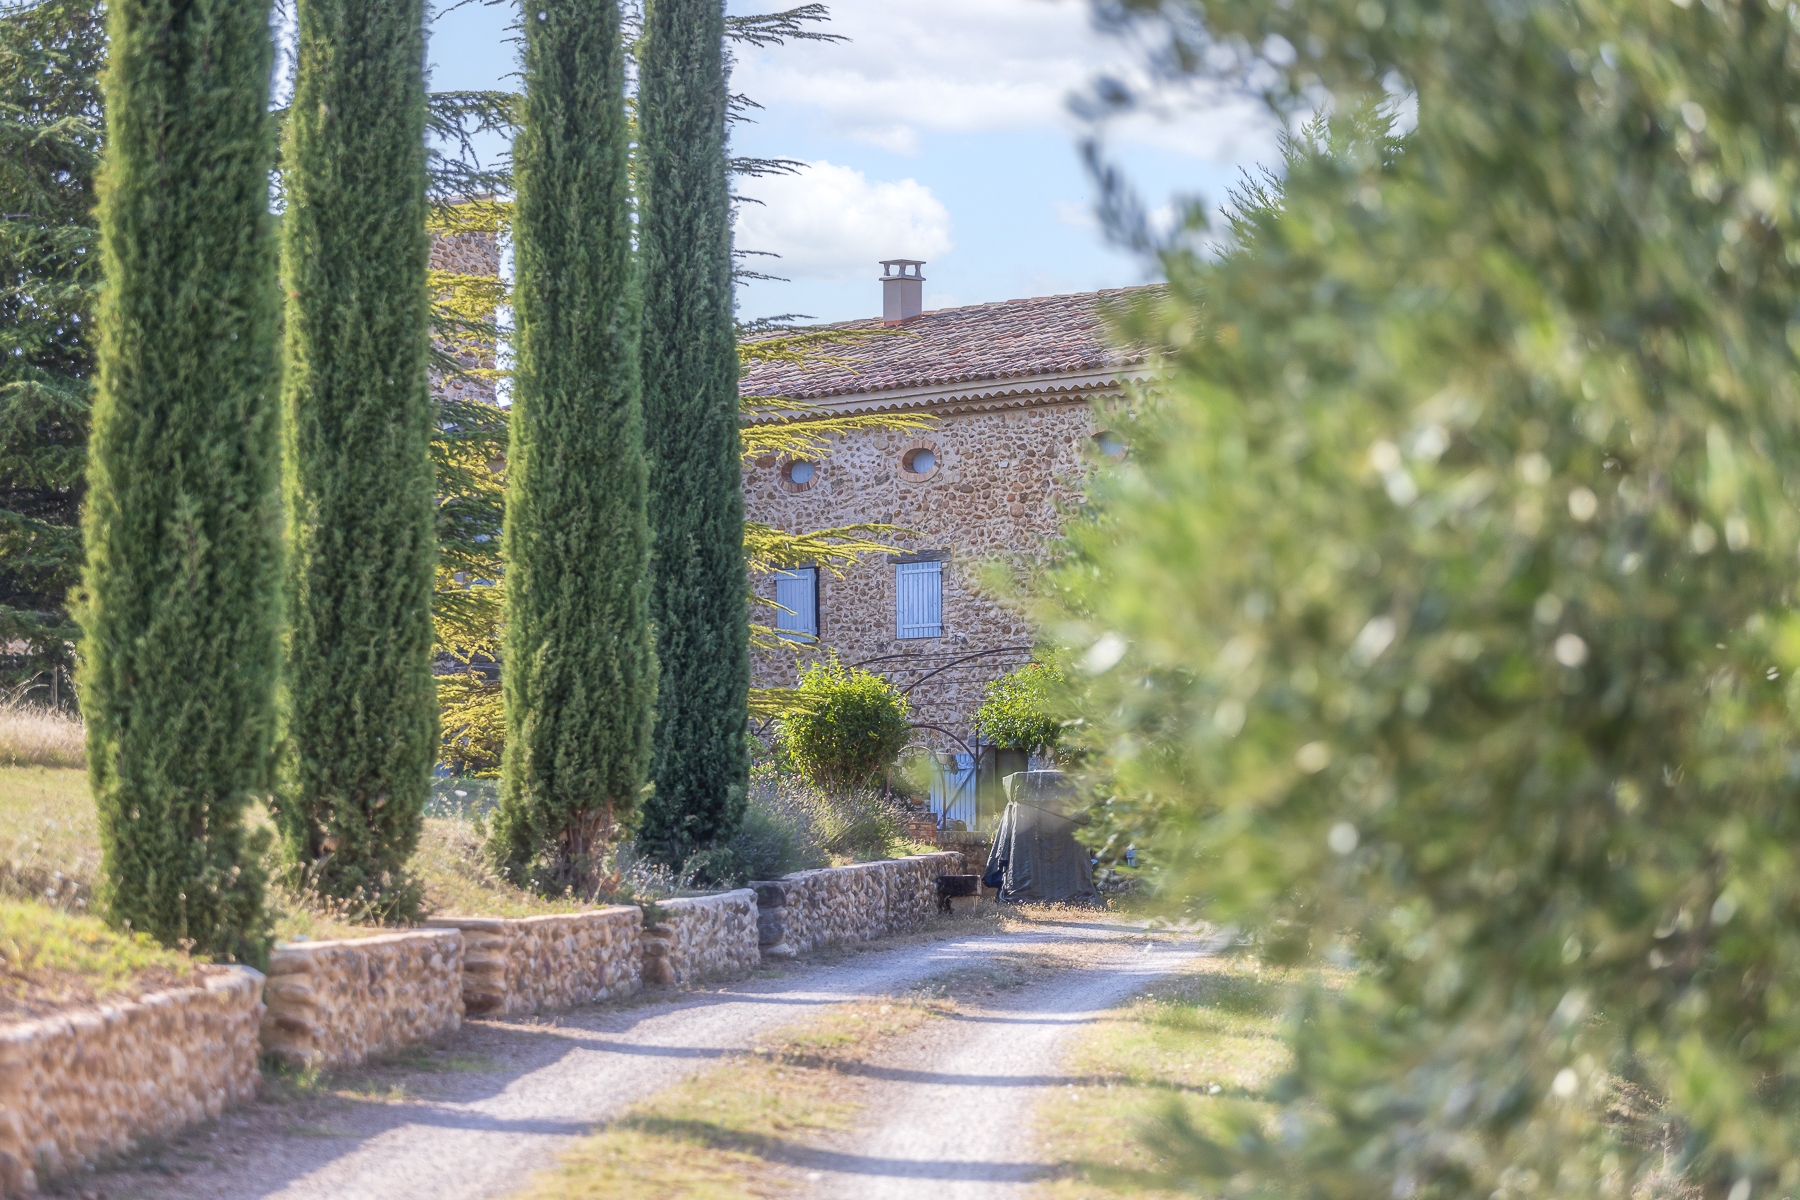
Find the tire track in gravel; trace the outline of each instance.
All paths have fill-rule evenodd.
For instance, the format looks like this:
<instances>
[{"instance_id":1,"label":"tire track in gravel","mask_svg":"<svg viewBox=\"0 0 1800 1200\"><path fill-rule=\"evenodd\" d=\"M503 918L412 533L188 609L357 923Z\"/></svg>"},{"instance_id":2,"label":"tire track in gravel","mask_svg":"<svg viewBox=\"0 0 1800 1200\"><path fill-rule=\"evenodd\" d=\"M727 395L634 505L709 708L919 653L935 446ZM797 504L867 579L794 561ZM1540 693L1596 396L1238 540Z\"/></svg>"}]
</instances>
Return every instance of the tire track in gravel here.
<instances>
[{"instance_id":1,"label":"tire track in gravel","mask_svg":"<svg viewBox=\"0 0 1800 1200\"><path fill-rule=\"evenodd\" d=\"M1052 1089L1078 1082L1056 1073L1063 1045L1112 1008L1159 978L1218 948L1218 943L1187 936L1129 945L1117 940L1094 948L1081 966L1024 989L1008 1002L965 1009L935 1025L928 1037L903 1043L863 1066L857 1073L877 1082L857 1097L860 1107L880 1119L803 1156L816 1200L986 1200L1027 1196L1058 1154L1033 1129L1034 1110Z\"/></svg>"},{"instance_id":2,"label":"tire track in gravel","mask_svg":"<svg viewBox=\"0 0 1800 1200\"><path fill-rule=\"evenodd\" d=\"M759 1032L812 1020L825 1006L899 993L932 976L1039 949L1066 952L1090 943L1098 960L1173 960L1167 950L1126 949L1128 938L1144 948L1143 928L1099 913L1090 918L1038 921L1015 931L889 948L871 948L843 962L800 965L784 978L754 980L659 1003L583 1008L530 1022L470 1021L444 1050L489 1065L473 1071L401 1077L423 1094L301 1104L262 1103L76 1186L145 1200L410 1200L472 1200L503 1195L581 1135L646 1097L704 1069L721 1056L747 1048ZM983 1040L985 1064L1003 1072L1024 1069L1020 1054L1041 1045L1044 1065L1063 1026L1142 982L1134 971L1115 971L1086 984L1076 981L1031 1022L1012 1049ZM959 1162L929 1122L912 1125L892 1146L893 1175L853 1173L854 1194L873 1183L904 1188L931 1178L931 1195L942 1196L946 1182L908 1163ZM971 1113L994 1088L966 1082L949 1084L946 1104ZM969 1074L964 1050L956 1051L959 1073Z\"/></svg>"}]
</instances>

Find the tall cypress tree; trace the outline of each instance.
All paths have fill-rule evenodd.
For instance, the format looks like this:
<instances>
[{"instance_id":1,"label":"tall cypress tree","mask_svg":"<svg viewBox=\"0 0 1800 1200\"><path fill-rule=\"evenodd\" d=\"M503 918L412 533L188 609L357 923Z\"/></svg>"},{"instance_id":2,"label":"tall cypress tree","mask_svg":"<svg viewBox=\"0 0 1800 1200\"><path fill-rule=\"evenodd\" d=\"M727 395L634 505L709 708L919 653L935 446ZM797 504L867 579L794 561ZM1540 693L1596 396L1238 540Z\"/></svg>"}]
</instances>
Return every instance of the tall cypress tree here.
<instances>
[{"instance_id":1,"label":"tall cypress tree","mask_svg":"<svg viewBox=\"0 0 1800 1200\"><path fill-rule=\"evenodd\" d=\"M256 957L263 946L262 883L243 823L243 808L272 785L281 572L276 289L269 194L274 129L266 106L273 58L268 0L110 0L109 61L104 79L108 134L98 207L104 289L99 310L98 376L89 453L82 700L103 851L100 899L111 921L170 941L191 940L198 952Z\"/></svg>"},{"instance_id":2,"label":"tall cypress tree","mask_svg":"<svg viewBox=\"0 0 1800 1200\"><path fill-rule=\"evenodd\" d=\"M649 551L638 356L638 301L632 260L623 46L617 0L535 0L526 13L526 86L523 129L514 148L518 195L514 218L517 335L503 548L508 615L503 674L508 727L503 772L505 784L492 842L493 856L518 878L547 855L559 879L584 876L607 835L631 814L644 784L649 757L655 670L646 603Z\"/></svg>"},{"instance_id":3,"label":"tall cypress tree","mask_svg":"<svg viewBox=\"0 0 1800 1200\"><path fill-rule=\"evenodd\" d=\"M327 894L350 895L356 888L385 907L410 902L399 875L417 840L436 750L436 696L431 664L435 520L430 442L433 410L427 375L429 313L423 0L301 0L298 9L298 63L286 154L282 278L287 295L284 394L291 611L288 668L288 735L296 758L277 812L288 852Z\"/></svg>"},{"instance_id":4,"label":"tall cypress tree","mask_svg":"<svg viewBox=\"0 0 1800 1200\"><path fill-rule=\"evenodd\" d=\"M641 842L670 864L734 832L742 813L749 775L745 739L749 677L747 595L738 435L737 365L733 324L730 198L727 180L725 22L721 0L652 0L647 11L639 90L641 211L640 240L645 281L644 346L647 447L651 471L650 514L655 543L652 603L661 673L653 764L654 793L646 805Z\"/></svg>"},{"instance_id":5,"label":"tall cypress tree","mask_svg":"<svg viewBox=\"0 0 1800 1200\"><path fill-rule=\"evenodd\" d=\"M73 660L67 648L77 635L64 605L66 593L79 577L82 555L79 527L94 350L92 319L99 272L93 209L103 121L98 73L105 56L104 16L96 0L48 0L0 19L0 687L25 681L50 682L32 698L71 703L74 690L60 684Z\"/></svg>"}]
</instances>

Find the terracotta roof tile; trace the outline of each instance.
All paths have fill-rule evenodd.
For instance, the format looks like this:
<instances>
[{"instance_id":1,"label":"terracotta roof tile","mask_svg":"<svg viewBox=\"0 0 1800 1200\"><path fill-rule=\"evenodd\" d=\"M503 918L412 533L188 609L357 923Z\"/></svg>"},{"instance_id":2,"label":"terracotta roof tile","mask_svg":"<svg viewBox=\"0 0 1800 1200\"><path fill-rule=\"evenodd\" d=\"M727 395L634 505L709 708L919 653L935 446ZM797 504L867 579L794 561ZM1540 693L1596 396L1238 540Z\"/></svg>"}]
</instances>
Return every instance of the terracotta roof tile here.
<instances>
[{"instance_id":1,"label":"terracotta roof tile","mask_svg":"<svg viewBox=\"0 0 1800 1200\"><path fill-rule=\"evenodd\" d=\"M1089 293L1022 299L928 312L886 328L896 331L829 352L832 357L847 361L821 364L765 363L749 367L740 380L740 394L805 400L916 387L1120 367L1141 361L1146 356L1140 348L1109 346L1104 326L1104 311L1148 289L1132 288ZM856 330L885 328L882 321L869 318L813 328Z\"/></svg>"}]
</instances>

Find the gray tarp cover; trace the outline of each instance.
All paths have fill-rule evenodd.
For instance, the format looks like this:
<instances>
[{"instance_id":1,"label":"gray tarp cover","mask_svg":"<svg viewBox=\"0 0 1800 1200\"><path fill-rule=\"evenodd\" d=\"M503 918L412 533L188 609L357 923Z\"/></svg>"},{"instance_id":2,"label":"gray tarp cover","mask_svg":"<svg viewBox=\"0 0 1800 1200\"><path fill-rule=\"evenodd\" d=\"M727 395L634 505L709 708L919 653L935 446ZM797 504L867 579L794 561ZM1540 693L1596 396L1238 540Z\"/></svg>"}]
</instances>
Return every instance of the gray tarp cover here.
<instances>
[{"instance_id":1,"label":"gray tarp cover","mask_svg":"<svg viewBox=\"0 0 1800 1200\"><path fill-rule=\"evenodd\" d=\"M1032 771L1008 775L1003 782L1009 802L996 835L985 874L991 877L997 866L1002 869L1004 881L998 898L1008 901L1081 901L1096 898L1089 850L1074 839L1073 830L1089 821L1060 771Z\"/></svg>"}]
</instances>

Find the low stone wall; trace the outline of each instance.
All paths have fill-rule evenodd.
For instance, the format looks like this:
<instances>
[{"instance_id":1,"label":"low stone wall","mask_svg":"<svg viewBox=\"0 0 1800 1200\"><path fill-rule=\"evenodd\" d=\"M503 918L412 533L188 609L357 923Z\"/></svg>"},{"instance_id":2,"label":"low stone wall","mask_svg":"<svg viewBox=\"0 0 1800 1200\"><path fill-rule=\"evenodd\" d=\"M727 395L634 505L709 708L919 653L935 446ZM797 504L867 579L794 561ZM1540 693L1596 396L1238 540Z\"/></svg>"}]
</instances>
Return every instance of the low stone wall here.
<instances>
[{"instance_id":1,"label":"low stone wall","mask_svg":"<svg viewBox=\"0 0 1800 1200\"><path fill-rule=\"evenodd\" d=\"M524 918L434 917L426 922L431 928L460 930L463 936L462 999L468 1015L504 1016L566 1007L636 993L642 985L639 946L643 911L635 906L610 906L589 912Z\"/></svg>"},{"instance_id":2,"label":"low stone wall","mask_svg":"<svg viewBox=\"0 0 1800 1200\"><path fill-rule=\"evenodd\" d=\"M660 901L655 905L662 919L642 931L643 977L646 983L683 985L706 980L741 976L757 968L761 962L758 932L758 893L748 888L709 896Z\"/></svg>"},{"instance_id":3,"label":"low stone wall","mask_svg":"<svg viewBox=\"0 0 1800 1200\"><path fill-rule=\"evenodd\" d=\"M263 976L250 968L233 967L208 975L197 985L0 1028L0 1196L24 1196L55 1176L73 1172L103 1156L130 1153L138 1139L169 1134L184 1126L219 1114L225 1106L253 1099L258 1087Z\"/></svg>"},{"instance_id":4,"label":"low stone wall","mask_svg":"<svg viewBox=\"0 0 1800 1200\"><path fill-rule=\"evenodd\" d=\"M922 929L937 906L936 881L940 874L963 874L964 857L958 852L942 852L899 859L793 873L779 880L753 883L758 905L759 942L763 956L777 960L828 946L866 941Z\"/></svg>"},{"instance_id":5,"label":"low stone wall","mask_svg":"<svg viewBox=\"0 0 1800 1200\"><path fill-rule=\"evenodd\" d=\"M962 871L950 873L983 874L991 850L992 840L990 836L972 831L943 831L938 834L937 841L940 850L960 853L963 862Z\"/></svg>"},{"instance_id":6,"label":"low stone wall","mask_svg":"<svg viewBox=\"0 0 1800 1200\"><path fill-rule=\"evenodd\" d=\"M455 1031L463 1018L464 938L456 929L425 929L356 939L290 943L275 950L271 956L261 1034L264 1050L293 1065L335 1068L359 1065L373 1055L387 1053Z\"/></svg>"}]
</instances>

